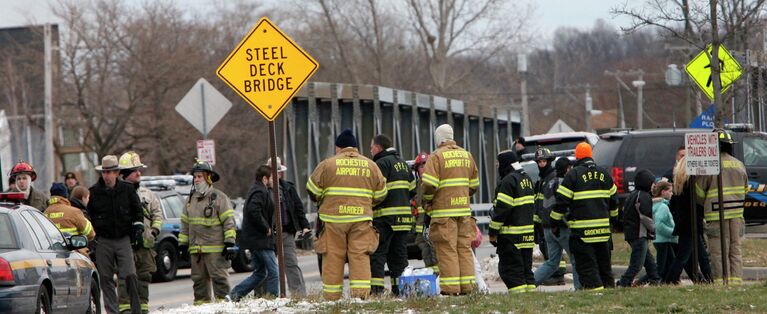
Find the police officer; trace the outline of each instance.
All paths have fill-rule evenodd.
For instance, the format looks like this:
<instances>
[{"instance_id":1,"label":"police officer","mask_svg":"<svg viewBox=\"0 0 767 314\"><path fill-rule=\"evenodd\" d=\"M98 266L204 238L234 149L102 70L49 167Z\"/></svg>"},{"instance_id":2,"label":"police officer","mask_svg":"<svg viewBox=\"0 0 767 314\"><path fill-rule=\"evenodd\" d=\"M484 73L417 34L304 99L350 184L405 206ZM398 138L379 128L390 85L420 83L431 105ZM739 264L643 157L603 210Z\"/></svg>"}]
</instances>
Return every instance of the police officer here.
<instances>
[{"instance_id":1,"label":"police officer","mask_svg":"<svg viewBox=\"0 0 767 314\"><path fill-rule=\"evenodd\" d=\"M479 185L478 170L475 162L471 154L456 144L453 138L453 130L450 125L444 124L436 128L434 137L438 147L430 156L426 163L422 181L426 212L430 217L430 238L435 248L439 264L441 293L449 295L467 294L472 292L476 281L471 243L476 235L476 222L471 216L470 199Z\"/></svg>"},{"instance_id":2,"label":"police officer","mask_svg":"<svg viewBox=\"0 0 767 314\"><path fill-rule=\"evenodd\" d=\"M335 140L336 155L320 162L307 181L306 186L312 200L319 203L319 218L324 225L315 243L315 251L322 256L322 267L323 297L327 300L336 300L341 297L343 290L344 266L348 258L349 265L350 293L351 297L366 298L370 292L371 282L370 256L376 249L380 239L372 225L373 207L387 196L386 181L376 163L358 153L356 138L350 129L344 129Z\"/></svg>"},{"instance_id":3,"label":"police officer","mask_svg":"<svg viewBox=\"0 0 767 314\"><path fill-rule=\"evenodd\" d=\"M18 192L22 192L26 195L22 202L24 204L36 208L42 212L47 208L47 198L44 194L33 187L33 183L37 177L35 170L28 162L20 161L11 169L10 176L15 178L15 188L13 191Z\"/></svg>"},{"instance_id":4,"label":"police officer","mask_svg":"<svg viewBox=\"0 0 767 314\"><path fill-rule=\"evenodd\" d=\"M583 142L576 146L575 155L577 160L573 168L566 174L557 190L557 203L550 215L552 222L552 231L555 236L559 234L559 227L569 226L571 233L569 243L570 249L574 257L580 282L583 288L589 290L600 290L606 287L614 287L614 281L612 273L609 242L611 234L611 219L618 216L618 204L616 195L617 189L613 182L611 175L602 168L597 166L592 159L592 149L588 143Z\"/></svg>"},{"instance_id":5,"label":"police officer","mask_svg":"<svg viewBox=\"0 0 767 314\"><path fill-rule=\"evenodd\" d=\"M729 284L742 284L742 266L741 245L745 232L745 227L743 217L745 195L749 188L748 179L745 168L742 162L732 156L734 141L729 131L721 130L715 130L718 134L720 147L721 163L721 170L720 174L722 183L723 204L719 204L718 195L718 187L716 176L695 176L694 187L697 205L703 206L706 225L705 231L708 238L708 245L714 281L718 283L722 282L724 277L723 273L719 210L724 209L724 220L722 224L724 230L725 246L727 250L728 267L727 278Z\"/></svg>"},{"instance_id":6,"label":"police officer","mask_svg":"<svg viewBox=\"0 0 767 314\"><path fill-rule=\"evenodd\" d=\"M55 224L58 229L62 232L68 233L71 235L81 235L86 236L89 241L93 240L96 234L90 221L85 217L80 209L71 206L67 198L67 188L64 183L54 182L51 187L50 191L51 195L48 208L45 210L44 215ZM87 249L83 249L80 252L87 256Z\"/></svg>"},{"instance_id":7,"label":"police officer","mask_svg":"<svg viewBox=\"0 0 767 314\"><path fill-rule=\"evenodd\" d=\"M88 213L98 237L95 242L95 262L99 273L101 289L105 307L108 313L118 313L118 300L115 288L114 275L116 271L119 279L124 282L130 297L130 308L132 313L141 313L138 282L131 244L132 240L141 238L144 231L142 208L138 195L133 185L118 179L120 169L117 157L113 155L107 155L102 158L102 163L94 169L101 173L101 177L97 183L90 187L90 199L87 206Z\"/></svg>"},{"instance_id":8,"label":"police officer","mask_svg":"<svg viewBox=\"0 0 767 314\"><path fill-rule=\"evenodd\" d=\"M423 208L423 189L418 188L417 193L411 205L414 207L417 218L415 230L416 234L415 243L421 252L425 267L430 268L436 274L440 273L434 249L430 242L425 239L424 234L424 229L429 227L428 215ZM424 170L424 166L429 155L427 152L422 152L415 158L413 167L416 174L416 187L420 187L422 182L421 178Z\"/></svg>"},{"instance_id":9,"label":"police officer","mask_svg":"<svg viewBox=\"0 0 767 314\"><path fill-rule=\"evenodd\" d=\"M372 275L371 286L373 294L381 294L385 291L384 280L384 264L388 264L393 295L399 295L398 278L408 265L407 246L408 233L413 229L414 219L410 205L410 200L415 191L415 183L414 178L407 163L401 159L390 138L384 135L377 135L371 141L371 153L375 162L386 179L387 196L384 201L375 206L373 213L374 217L373 223L379 234L379 242L377 250L371 257L371 271Z\"/></svg>"},{"instance_id":10,"label":"police officer","mask_svg":"<svg viewBox=\"0 0 767 314\"><path fill-rule=\"evenodd\" d=\"M152 275L156 270L155 258L156 254L154 249L155 239L159 233L163 221L163 217L160 205L160 199L149 189L140 185L142 171L140 170L148 167L140 162L140 156L136 153L131 151L125 153L119 158L120 172L121 178L135 187L142 205L143 212L143 222L146 227L141 238L134 239L133 250L135 265L139 283L139 292L141 303L141 311L146 314L149 310L148 297L149 299L149 285L152 280ZM118 286L118 295L120 303L118 307L121 312L127 312L130 308L130 304L125 285L121 282Z\"/></svg>"},{"instance_id":11,"label":"police officer","mask_svg":"<svg viewBox=\"0 0 767 314\"><path fill-rule=\"evenodd\" d=\"M194 189L190 195L181 217L182 227L179 236L179 246L181 250L188 250L192 264L191 277L193 281L194 299L194 305L211 302L211 283L213 286L213 295L216 300L225 300L230 288L228 270L234 253L228 249L235 246L236 229L234 214L228 195L212 186L220 177L207 162L197 161L192 169Z\"/></svg>"},{"instance_id":12,"label":"police officer","mask_svg":"<svg viewBox=\"0 0 767 314\"><path fill-rule=\"evenodd\" d=\"M534 239L533 220L535 197L533 182L520 166L517 153L507 149L497 155L500 182L497 187L494 209L489 229L490 242L497 246L497 253L499 257L498 271L501 278L507 286L509 293L521 293L535 290L535 284L532 269L532 249L534 245Z\"/></svg>"}]
</instances>

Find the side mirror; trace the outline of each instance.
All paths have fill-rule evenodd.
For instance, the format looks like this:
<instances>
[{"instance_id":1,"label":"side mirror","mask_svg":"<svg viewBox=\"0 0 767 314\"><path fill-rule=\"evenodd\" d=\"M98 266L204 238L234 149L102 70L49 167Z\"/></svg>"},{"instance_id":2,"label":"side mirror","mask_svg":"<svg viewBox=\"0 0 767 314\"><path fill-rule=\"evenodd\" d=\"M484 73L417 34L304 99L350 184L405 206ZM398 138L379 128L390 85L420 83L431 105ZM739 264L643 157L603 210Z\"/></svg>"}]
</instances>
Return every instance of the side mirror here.
<instances>
[{"instance_id":1,"label":"side mirror","mask_svg":"<svg viewBox=\"0 0 767 314\"><path fill-rule=\"evenodd\" d=\"M87 247L88 240L85 236L77 235L78 236L73 236L69 238L69 248L70 250L74 250L83 248Z\"/></svg>"}]
</instances>

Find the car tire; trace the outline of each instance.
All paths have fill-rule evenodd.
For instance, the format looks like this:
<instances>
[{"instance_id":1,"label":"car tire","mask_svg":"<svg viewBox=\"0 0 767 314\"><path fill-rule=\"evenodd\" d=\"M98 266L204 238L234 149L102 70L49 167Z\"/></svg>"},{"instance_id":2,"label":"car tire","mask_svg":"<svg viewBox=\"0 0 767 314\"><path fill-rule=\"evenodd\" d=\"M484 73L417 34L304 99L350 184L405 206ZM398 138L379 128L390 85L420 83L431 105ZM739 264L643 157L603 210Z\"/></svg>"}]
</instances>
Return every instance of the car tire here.
<instances>
[{"instance_id":1,"label":"car tire","mask_svg":"<svg viewBox=\"0 0 767 314\"><path fill-rule=\"evenodd\" d=\"M94 277L93 279L92 277L90 286L89 297L88 308L86 312L88 314L101 314L101 293L99 284Z\"/></svg>"},{"instance_id":2,"label":"car tire","mask_svg":"<svg viewBox=\"0 0 767 314\"><path fill-rule=\"evenodd\" d=\"M35 313L40 314L51 313L51 299L48 290L45 285L41 285L38 292L36 309Z\"/></svg>"},{"instance_id":3,"label":"car tire","mask_svg":"<svg viewBox=\"0 0 767 314\"><path fill-rule=\"evenodd\" d=\"M250 255L250 251L245 249L240 248L242 249L237 253L236 257L232 261L232 268L235 272L239 273L246 272L251 272L254 270L254 266L252 263L252 258Z\"/></svg>"},{"instance_id":4,"label":"car tire","mask_svg":"<svg viewBox=\"0 0 767 314\"><path fill-rule=\"evenodd\" d=\"M153 275L153 282L164 282L173 281L176 277L178 266L178 252L176 246L169 241L163 241L157 246L156 253L156 270Z\"/></svg>"}]
</instances>

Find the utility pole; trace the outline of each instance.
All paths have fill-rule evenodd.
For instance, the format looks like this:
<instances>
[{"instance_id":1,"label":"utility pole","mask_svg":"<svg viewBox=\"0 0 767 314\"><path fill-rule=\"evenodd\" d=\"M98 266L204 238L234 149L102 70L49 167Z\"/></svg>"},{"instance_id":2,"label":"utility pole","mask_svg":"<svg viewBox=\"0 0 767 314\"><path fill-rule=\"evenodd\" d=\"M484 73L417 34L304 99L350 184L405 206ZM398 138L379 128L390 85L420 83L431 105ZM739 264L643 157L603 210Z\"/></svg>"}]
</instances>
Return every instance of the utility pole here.
<instances>
[{"instance_id":1,"label":"utility pole","mask_svg":"<svg viewBox=\"0 0 767 314\"><path fill-rule=\"evenodd\" d=\"M591 114L593 107L593 100L590 94L590 88L591 88L589 84L586 85L585 104L585 132L591 132L591 124L590 122Z\"/></svg>"},{"instance_id":2,"label":"utility pole","mask_svg":"<svg viewBox=\"0 0 767 314\"><path fill-rule=\"evenodd\" d=\"M521 77L520 87L522 96L521 104L522 106L522 136L527 136L531 135L531 130L529 117L528 98L526 84L527 86L527 56L523 53L518 54L517 70Z\"/></svg>"},{"instance_id":3,"label":"utility pole","mask_svg":"<svg viewBox=\"0 0 767 314\"><path fill-rule=\"evenodd\" d=\"M619 89L619 97L620 100L618 110L619 125L622 129L626 127L625 120L625 115L623 106L622 95L620 91L621 86L633 96L637 97L638 110L637 125L638 130L642 128L642 117L643 110L642 87L646 83L642 80L644 72L641 68L636 70L622 71L621 70L611 71L604 71L603 75L614 77L618 83ZM638 88L638 92L635 94L632 88L627 85L623 79L623 78L628 76L638 76L638 80L632 81L632 85Z\"/></svg>"}]
</instances>

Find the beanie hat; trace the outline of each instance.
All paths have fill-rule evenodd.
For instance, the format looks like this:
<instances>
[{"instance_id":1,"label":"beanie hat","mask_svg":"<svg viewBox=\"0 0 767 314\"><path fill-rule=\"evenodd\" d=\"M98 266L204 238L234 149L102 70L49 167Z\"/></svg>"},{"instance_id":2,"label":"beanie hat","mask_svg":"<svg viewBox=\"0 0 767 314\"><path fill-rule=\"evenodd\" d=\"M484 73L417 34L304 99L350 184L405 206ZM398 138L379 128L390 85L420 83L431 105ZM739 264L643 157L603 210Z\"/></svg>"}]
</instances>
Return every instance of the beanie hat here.
<instances>
[{"instance_id":1,"label":"beanie hat","mask_svg":"<svg viewBox=\"0 0 767 314\"><path fill-rule=\"evenodd\" d=\"M335 142L335 146L340 148L353 147L358 147L357 141L351 129L344 129L337 137Z\"/></svg>"},{"instance_id":2,"label":"beanie hat","mask_svg":"<svg viewBox=\"0 0 767 314\"><path fill-rule=\"evenodd\" d=\"M453 140L454 132L453 134L453 129L450 125L446 124L443 124L436 128L434 136L435 143L438 145L442 144L444 141L449 140Z\"/></svg>"},{"instance_id":3,"label":"beanie hat","mask_svg":"<svg viewBox=\"0 0 767 314\"><path fill-rule=\"evenodd\" d=\"M497 155L498 164L498 168L503 174L507 168L511 167L512 164L519 161L518 155L514 152L510 150L506 150L501 152Z\"/></svg>"},{"instance_id":4,"label":"beanie hat","mask_svg":"<svg viewBox=\"0 0 767 314\"><path fill-rule=\"evenodd\" d=\"M585 142L581 142L576 146L575 151L575 156L577 160L579 160L585 158L591 158L592 156L592 149L591 145Z\"/></svg>"},{"instance_id":5,"label":"beanie hat","mask_svg":"<svg viewBox=\"0 0 767 314\"><path fill-rule=\"evenodd\" d=\"M54 182L51 187L50 190L51 197L56 196L60 196L66 198L68 198L68 191L66 185L63 183L58 182Z\"/></svg>"},{"instance_id":6,"label":"beanie hat","mask_svg":"<svg viewBox=\"0 0 767 314\"><path fill-rule=\"evenodd\" d=\"M558 177L562 177L566 174L567 168L567 167L571 165L571 161L566 157L562 157L558 159L557 159L554 166Z\"/></svg>"}]
</instances>

